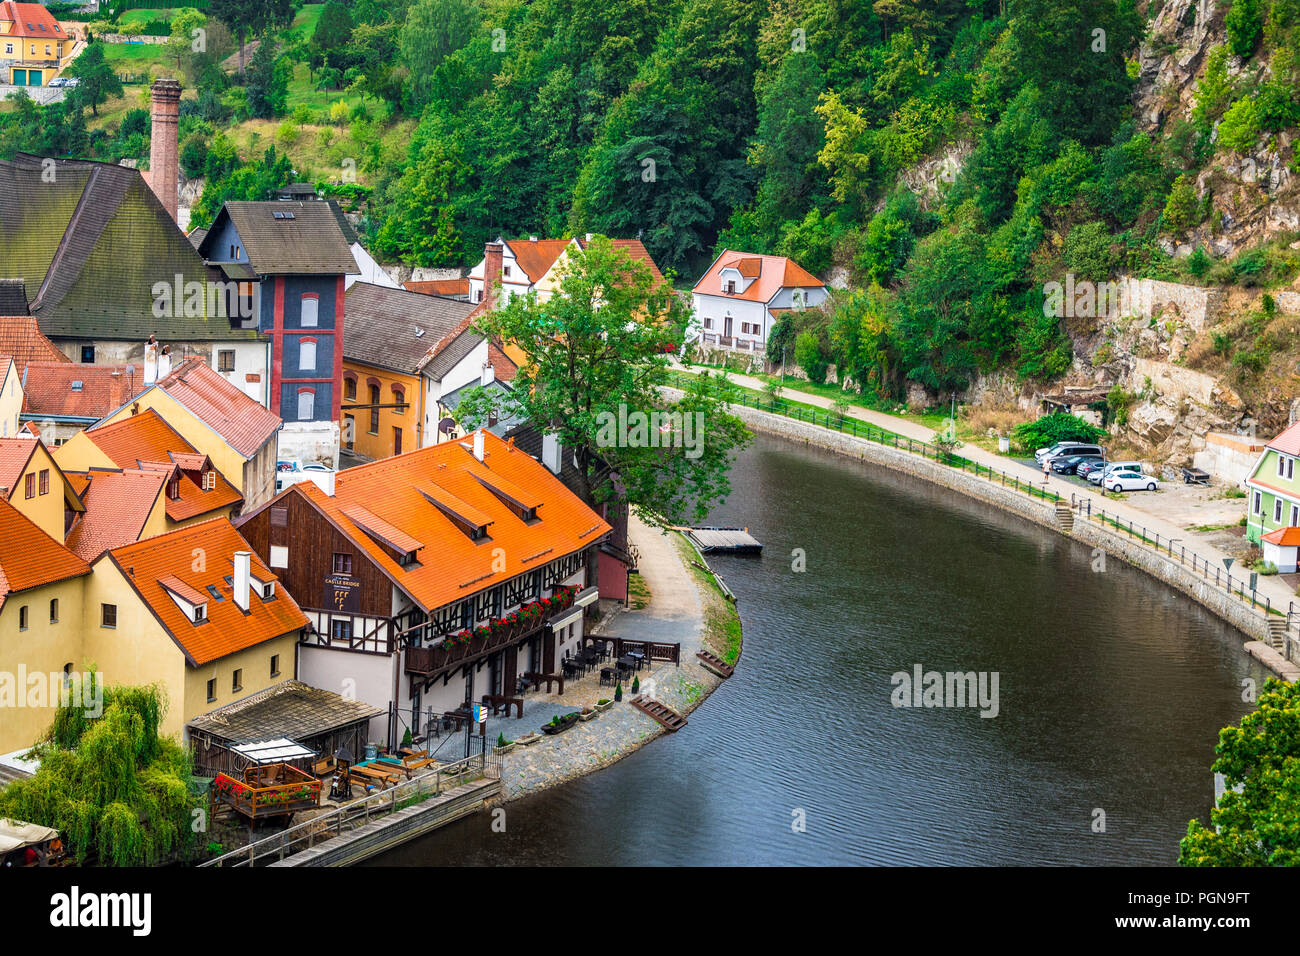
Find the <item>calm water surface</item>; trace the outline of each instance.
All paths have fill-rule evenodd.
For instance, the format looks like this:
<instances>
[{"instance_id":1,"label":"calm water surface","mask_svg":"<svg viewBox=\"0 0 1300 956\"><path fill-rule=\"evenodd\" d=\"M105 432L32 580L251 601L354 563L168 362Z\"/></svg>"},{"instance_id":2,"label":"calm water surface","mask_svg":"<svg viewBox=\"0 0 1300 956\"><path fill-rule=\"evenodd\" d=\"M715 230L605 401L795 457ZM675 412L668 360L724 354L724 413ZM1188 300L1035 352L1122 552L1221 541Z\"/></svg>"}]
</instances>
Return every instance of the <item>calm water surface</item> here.
<instances>
[{"instance_id":1,"label":"calm water surface","mask_svg":"<svg viewBox=\"0 0 1300 956\"><path fill-rule=\"evenodd\" d=\"M719 558L713 563L739 597L746 644L737 673L696 710L684 731L660 739L606 770L507 807L507 833L492 833L486 814L461 822L372 861L377 865L642 864L1173 864L1189 817L1206 818L1214 796L1210 766L1219 728L1242 717L1241 679L1267 674L1240 650L1241 637L1200 607L1114 559L1095 573L1091 550L1008 515L904 476L759 434L733 468L733 496L711 516L711 523L746 525L766 546L761 558ZM928 670L998 672L1001 713L989 720L974 709L894 709L890 676L917 664ZM793 550L806 554L806 572L792 572ZM1092 832L1097 809L1105 813L1105 833ZM803 833L791 827L798 810L807 823Z\"/></svg>"}]
</instances>

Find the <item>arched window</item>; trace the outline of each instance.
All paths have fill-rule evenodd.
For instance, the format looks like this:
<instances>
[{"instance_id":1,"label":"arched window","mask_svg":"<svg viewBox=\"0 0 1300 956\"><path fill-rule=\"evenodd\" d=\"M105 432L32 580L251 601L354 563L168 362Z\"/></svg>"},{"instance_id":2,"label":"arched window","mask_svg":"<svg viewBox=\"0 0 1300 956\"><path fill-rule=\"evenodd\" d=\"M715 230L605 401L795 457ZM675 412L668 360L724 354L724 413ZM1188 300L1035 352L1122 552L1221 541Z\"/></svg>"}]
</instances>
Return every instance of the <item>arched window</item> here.
<instances>
[{"instance_id":1,"label":"arched window","mask_svg":"<svg viewBox=\"0 0 1300 956\"><path fill-rule=\"evenodd\" d=\"M318 324L318 315L319 295L312 293L307 293L302 296L301 303L301 326L306 327L316 327Z\"/></svg>"},{"instance_id":2,"label":"arched window","mask_svg":"<svg viewBox=\"0 0 1300 956\"><path fill-rule=\"evenodd\" d=\"M315 371L317 366L317 358L316 353L317 339L304 337L299 339L299 371Z\"/></svg>"},{"instance_id":3,"label":"arched window","mask_svg":"<svg viewBox=\"0 0 1300 956\"><path fill-rule=\"evenodd\" d=\"M298 402L297 417L299 421L310 421L314 419L314 410L315 390L312 388L305 387L298 389Z\"/></svg>"},{"instance_id":4,"label":"arched window","mask_svg":"<svg viewBox=\"0 0 1300 956\"><path fill-rule=\"evenodd\" d=\"M377 435L379 432L379 423L380 411L378 406L381 402L381 390L379 384L370 384L369 388L370 422L369 433Z\"/></svg>"},{"instance_id":5,"label":"arched window","mask_svg":"<svg viewBox=\"0 0 1300 956\"><path fill-rule=\"evenodd\" d=\"M357 379L355 375L345 374L344 382L345 398L349 400L355 400L357 396Z\"/></svg>"}]
</instances>

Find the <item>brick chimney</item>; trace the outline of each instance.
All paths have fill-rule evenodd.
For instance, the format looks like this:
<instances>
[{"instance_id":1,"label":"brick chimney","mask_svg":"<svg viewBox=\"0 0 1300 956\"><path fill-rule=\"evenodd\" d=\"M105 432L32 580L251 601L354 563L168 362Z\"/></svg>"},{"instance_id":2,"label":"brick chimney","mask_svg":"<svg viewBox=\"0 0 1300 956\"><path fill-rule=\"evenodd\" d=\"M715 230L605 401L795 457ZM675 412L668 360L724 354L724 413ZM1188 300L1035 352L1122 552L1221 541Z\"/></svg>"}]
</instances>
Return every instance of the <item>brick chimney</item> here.
<instances>
[{"instance_id":1,"label":"brick chimney","mask_svg":"<svg viewBox=\"0 0 1300 956\"><path fill-rule=\"evenodd\" d=\"M484 280L484 294L485 310L493 310L496 306L496 296L495 287L501 275L503 256L503 246L499 243L487 243L485 247Z\"/></svg>"},{"instance_id":2,"label":"brick chimney","mask_svg":"<svg viewBox=\"0 0 1300 956\"><path fill-rule=\"evenodd\" d=\"M181 85L177 80L163 78L155 81L151 86L152 100L152 122L149 183L152 189L173 220L177 221L178 207L178 116Z\"/></svg>"}]
</instances>

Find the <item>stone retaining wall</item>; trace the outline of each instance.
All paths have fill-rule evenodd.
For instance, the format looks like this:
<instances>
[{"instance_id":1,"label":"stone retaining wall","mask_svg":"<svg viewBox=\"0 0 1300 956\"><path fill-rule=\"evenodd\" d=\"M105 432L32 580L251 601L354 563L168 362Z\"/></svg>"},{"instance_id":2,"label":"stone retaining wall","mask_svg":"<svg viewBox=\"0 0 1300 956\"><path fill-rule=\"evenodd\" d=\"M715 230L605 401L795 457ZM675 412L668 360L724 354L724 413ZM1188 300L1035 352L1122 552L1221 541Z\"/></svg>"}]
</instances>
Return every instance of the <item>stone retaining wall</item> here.
<instances>
[{"instance_id":1,"label":"stone retaining wall","mask_svg":"<svg viewBox=\"0 0 1300 956\"><path fill-rule=\"evenodd\" d=\"M947 467L913 454L775 414L742 406L732 406L732 412L752 428L795 441L800 441L886 467L950 488L1063 534L1052 505L981 477ZM1070 537L1123 560L1185 594L1255 640L1267 637L1264 615L1182 565L1123 534L1112 532L1095 522L1077 519Z\"/></svg>"}]
</instances>

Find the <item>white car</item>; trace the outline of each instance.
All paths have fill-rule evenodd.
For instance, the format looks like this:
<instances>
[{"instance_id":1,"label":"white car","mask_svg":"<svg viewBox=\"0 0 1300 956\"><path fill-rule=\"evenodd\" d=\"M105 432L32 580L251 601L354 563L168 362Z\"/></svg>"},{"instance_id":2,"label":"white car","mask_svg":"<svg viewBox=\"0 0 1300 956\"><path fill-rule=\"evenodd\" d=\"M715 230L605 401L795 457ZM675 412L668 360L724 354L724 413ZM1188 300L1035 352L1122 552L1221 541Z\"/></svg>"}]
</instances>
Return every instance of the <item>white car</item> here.
<instances>
[{"instance_id":1,"label":"white car","mask_svg":"<svg viewBox=\"0 0 1300 956\"><path fill-rule=\"evenodd\" d=\"M1094 484L1102 484L1103 478L1107 477L1117 471L1142 471L1142 463L1135 461L1121 461L1117 462L1107 462L1103 469L1095 470L1086 476L1088 481Z\"/></svg>"},{"instance_id":2,"label":"white car","mask_svg":"<svg viewBox=\"0 0 1300 956\"><path fill-rule=\"evenodd\" d=\"M1157 491L1161 482L1151 476L1145 475L1135 470L1117 470L1109 473L1104 479L1104 484L1107 490L1118 492L1137 490Z\"/></svg>"}]
</instances>

